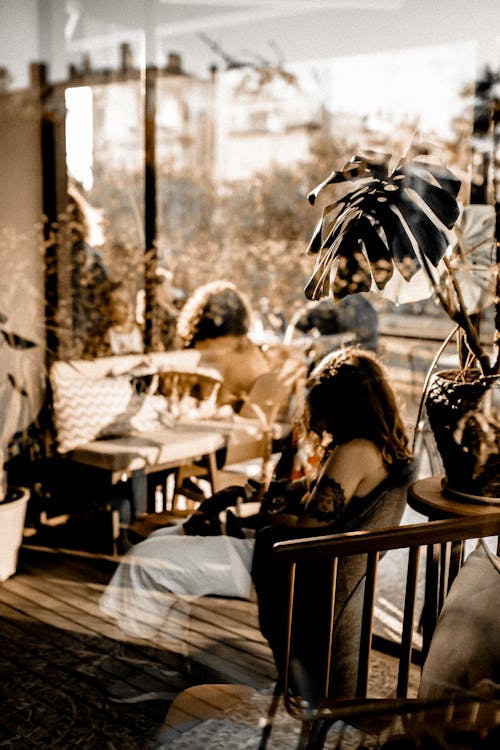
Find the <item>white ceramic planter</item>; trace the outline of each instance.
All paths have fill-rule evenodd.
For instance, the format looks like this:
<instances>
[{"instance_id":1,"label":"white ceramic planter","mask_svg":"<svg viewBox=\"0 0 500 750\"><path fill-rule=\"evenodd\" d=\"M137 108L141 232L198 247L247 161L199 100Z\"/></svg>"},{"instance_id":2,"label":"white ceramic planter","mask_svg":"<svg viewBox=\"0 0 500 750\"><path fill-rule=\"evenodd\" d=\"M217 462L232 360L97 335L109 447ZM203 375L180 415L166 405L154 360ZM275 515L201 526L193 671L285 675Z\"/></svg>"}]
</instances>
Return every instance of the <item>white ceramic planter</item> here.
<instances>
[{"instance_id":1,"label":"white ceramic planter","mask_svg":"<svg viewBox=\"0 0 500 750\"><path fill-rule=\"evenodd\" d=\"M8 500L0 503L0 581L5 581L16 572L17 566L19 548L22 542L27 505L29 498L29 492L25 489L20 489L15 491L17 496L12 500Z\"/></svg>"}]
</instances>

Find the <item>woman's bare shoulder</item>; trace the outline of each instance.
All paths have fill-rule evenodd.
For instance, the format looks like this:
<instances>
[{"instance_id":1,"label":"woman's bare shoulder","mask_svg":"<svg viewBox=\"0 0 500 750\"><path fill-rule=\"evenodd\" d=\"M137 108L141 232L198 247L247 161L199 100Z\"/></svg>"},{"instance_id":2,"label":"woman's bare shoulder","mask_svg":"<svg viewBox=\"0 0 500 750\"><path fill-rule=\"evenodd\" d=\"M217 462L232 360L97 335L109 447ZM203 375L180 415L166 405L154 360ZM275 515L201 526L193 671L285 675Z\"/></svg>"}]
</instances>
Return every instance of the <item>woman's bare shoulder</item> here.
<instances>
[{"instance_id":1,"label":"woman's bare shoulder","mask_svg":"<svg viewBox=\"0 0 500 750\"><path fill-rule=\"evenodd\" d=\"M330 476L334 476L341 472L342 474L352 472L352 474L361 478L370 474L375 470L380 469L383 465L383 459L381 451L372 441L362 438L356 438L348 442L337 446L331 451L326 461L326 474Z\"/></svg>"},{"instance_id":2,"label":"woman's bare shoulder","mask_svg":"<svg viewBox=\"0 0 500 750\"><path fill-rule=\"evenodd\" d=\"M332 452L325 469L328 477L336 479L343 487L348 500L355 495L362 497L369 493L382 481L387 477L387 472L380 449L372 441L361 438L357 438L344 444L337 446Z\"/></svg>"},{"instance_id":3,"label":"woman's bare shoulder","mask_svg":"<svg viewBox=\"0 0 500 750\"><path fill-rule=\"evenodd\" d=\"M355 438L351 440L335 447L331 455L358 458L364 456L381 458L381 452L374 442L365 438Z\"/></svg>"}]
</instances>

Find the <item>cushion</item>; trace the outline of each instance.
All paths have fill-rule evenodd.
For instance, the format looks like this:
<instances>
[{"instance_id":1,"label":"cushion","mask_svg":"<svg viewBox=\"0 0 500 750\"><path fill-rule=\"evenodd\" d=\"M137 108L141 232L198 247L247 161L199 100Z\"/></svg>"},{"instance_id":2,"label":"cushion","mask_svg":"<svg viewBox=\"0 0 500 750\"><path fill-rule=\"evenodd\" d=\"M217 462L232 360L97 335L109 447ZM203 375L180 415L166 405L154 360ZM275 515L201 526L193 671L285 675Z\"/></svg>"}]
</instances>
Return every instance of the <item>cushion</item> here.
<instances>
[{"instance_id":1,"label":"cushion","mask_svg":"<svg viewBox=\"0 0 500 750\"><path fill-rule=\"evenodd\" d=\"M99 432L98 437L101 438L130 435L143 432L153 432L165 427L173 427L174 420L168 411L168 404L166 398L160 395L146 394L133 394L125 411L114 417L112 421L104 426Z\"/></svg>"},{"instance_id":2,"label":"cushion","mask_svg":"<svg viewBox=\"0 0 500 750\"><path fill-rule=\"evenodd\" d=\"M186 463L191 463L199 457L214 453L224 447L225 439L223 435L213 430L199 429L195 427L175 425L175 428L164 428L158 431L96 440L77 447L70 455L73 460L109 471L130 471L148 466L176 467Z\"/></svg>"},{"instance_id":3,"label":"cushion","mask_svg":"<svg viewBox=\"0 0 500 750\"><path fill-rule=\"evenodd\" d=\"M84 443L94 440L105 426L113 422L115 418L127 411L134 394L132 384L127 376L93 379L77 375L71 374L69 376L52 378L54 418L59 452L65 453Z\"/></svg>"},{"instance_id":4,"label":"cushion","mask_svg":"<svg viewBox=\"0 0 500 750\"><path fill-rule=\"evenodd\" d=\"M483 540L468 557L454 581L439 618L423 669L418 697L424 699L435 699L482 687L478 684L486 680L500 684L500 571L500 559L489 550Z\"/></svg>"}]
</instances>

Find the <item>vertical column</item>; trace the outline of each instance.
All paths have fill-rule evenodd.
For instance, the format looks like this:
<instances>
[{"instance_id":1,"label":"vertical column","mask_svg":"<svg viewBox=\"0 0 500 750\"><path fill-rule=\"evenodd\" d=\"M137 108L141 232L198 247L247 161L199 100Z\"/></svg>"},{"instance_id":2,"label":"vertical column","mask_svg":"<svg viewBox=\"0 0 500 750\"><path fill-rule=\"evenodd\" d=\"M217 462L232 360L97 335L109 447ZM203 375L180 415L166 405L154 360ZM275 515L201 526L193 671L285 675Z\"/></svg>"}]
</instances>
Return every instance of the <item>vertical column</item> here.
<instances>
[{"instance_id":1,"label":"vertical column","mask_svg":"<svg viewBox=\"0 0 500 750\"><path fill-rule=\"evenodd\" d=\"M43 212L45 217L44 234L46 243L45 252L45 311L46 333L46 363L49 367L52 361L59 356L60 341L57 331L57 315L59 296L58 288L59 276L59 264L57 240L54 230L66 196L65 127L64 89L49 86L47 80L47 66L42 63L31 64L30 70L32 87L37 90L41 107L42 192Z\"/></svg>"},{"instance_id":2,"label":"vertical column","mask_svg":"<svg viewBox=\"0 0 500 750\"><path fill-rule=\"evenodd\" d=\"M145 79L145 120L144 124L145 136L145 177L144 192L145 208L144 212L145 222L145 252L144 267L145 289L145 345L147 352L153 348L154 338L153 312L155 303L155 275L157 259L157 251L156 247L157 233L156 188L156 134L155 130L156 114L156 67L147 65Z\"/></svg>"},{"instance_id":3,"label":"vertical column","mask_svg":"<svg viewBox=\"0 0 500 750\"><path fill-rule=\"evenodd\" d=\"M496 214L496 251L497 273L496 285L495 308L495 342L497 349L497 355L500 359L500 182L498 178L500 167L500 99L495 98L493 105L493 157L494 161L493 178L493 197ZM498 542L500 550L500 536Z\"/></svg>"}]
</instances>

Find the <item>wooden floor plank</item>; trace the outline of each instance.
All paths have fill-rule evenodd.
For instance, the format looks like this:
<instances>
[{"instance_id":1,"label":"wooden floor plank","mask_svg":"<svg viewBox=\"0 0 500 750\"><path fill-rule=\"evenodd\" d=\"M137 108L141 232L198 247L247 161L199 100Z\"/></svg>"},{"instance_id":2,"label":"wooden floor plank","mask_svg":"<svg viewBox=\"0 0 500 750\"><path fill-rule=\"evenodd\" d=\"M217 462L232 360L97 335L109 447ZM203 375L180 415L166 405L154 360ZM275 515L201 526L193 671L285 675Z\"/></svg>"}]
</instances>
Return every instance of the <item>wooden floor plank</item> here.
<instances>
[{"instance_id":1,"label":"wooden floor plank","mask_svg":"<svg viewBox=\"0 0 500 750\"><path fill-rule=\"evenodd\" d=\"M70 747L92 750L118 747L122 750L154 750L157 735L172 699L185 688L207 682L237 682L259 687L269 685L275 674L270 652L258 629L255 602L211 597L205 597L193 604L190 620L179 645L189 648L188 662L158 641L151 642L125 634L99 609L99 600L117 564L116 560L102 556L57 553L33 549L23 549L18 573L0 586L0 670L2 710L0 717L0 746L16 750L66 750ZM155 700L133 703L114 701L114 697L141 698L149 692Z\"/></svg>"},{"instance_id":2,"label":"wooden floor plank","mask_svg":"<svg viewBox=\"0 0 500 750\"><path fill-rule=\"evenodd\" d=\"M257 614L255 602L214 597L202 597L191 605L192 614L189 620L189 629L180 628L161 641L173 649L189 655L204 666L223 674L225 678L235 681L254 681L258 687L267 687L274 678L274 665L270 651L257 626ZM73 582L69 584L64 579L64 601L58 605L59 614L71 619L72 613L79 610L78 627L87 626L91 628L102 621L102 615L98 610L98 600L103 588L82 588ZM37 583L40 599L50 609L50 598L61 599L61 581L56 578L52 582L46 578L42 583ZM82 559L77 559L70 567L69 575L78 581L78 567L82 565ZM66 578L66 568L62 576Z\"/></svg>"}]
</instances>

